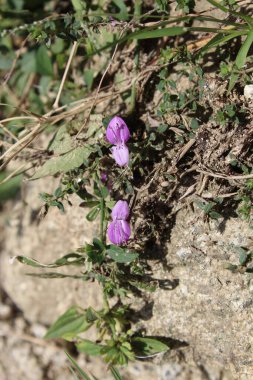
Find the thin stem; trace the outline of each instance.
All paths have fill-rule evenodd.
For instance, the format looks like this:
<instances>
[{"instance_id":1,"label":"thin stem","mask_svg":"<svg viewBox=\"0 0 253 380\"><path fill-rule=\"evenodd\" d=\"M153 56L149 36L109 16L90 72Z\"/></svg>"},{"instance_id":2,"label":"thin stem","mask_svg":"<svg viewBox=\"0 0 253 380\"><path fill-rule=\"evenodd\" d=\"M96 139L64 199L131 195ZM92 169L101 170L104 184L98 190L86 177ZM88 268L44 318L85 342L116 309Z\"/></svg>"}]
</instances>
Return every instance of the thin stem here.
<instances>
[{"instance_id":1,"label":"thin stem","mask_svg":"<svg viewBox=\"0 0 253 380\"><path fill-rule=\"evenodd\" d=\"M101 242L104 243L104 218L105 214L104 203L104 198L101 198L100 203L100 234Z\"/></svg>"},{"instance_id":2,"label":"thin stem","mask_svg":"<svg viewBox=\"0 0 253 380\"><path fill-rule=\"evenodd\" d=\"M104 291L103 296L104 309L107 311L111 310L110 309L110 307L106 293Z\"/></svg>"},{"instance_id":3,"label":"thin stem","mask_svg":"<svg viewBox=\"0 0 253 380\"><path fill-rule=\"evenodd\" d=\"M139 22L141 16L142 2L141 0L137 0L135 1L134 18L136 22ZM139 62L139 42L137 39L135 42L134 65L134 70L135 74L137 73ZM131 90L131 102L130 109L131 113L134 111L136 102L136 83L133 83Z\"/></svg>"},{"instance_id":4,"label":"thin stem","mask_svg":"<svg viewBox=\"0 0 253 380\"><path fill-rule=\"evenodd\" d=\"M70 66L71 63L74 56L76 52L77 46L77 41L74 41L70 54L66 67L64 72L60 86L58 92L56 99L53 105L53 107L54 109L59 107L59 102L60 98L63 88L65 82Z\"/></svg>"}]
</instances>

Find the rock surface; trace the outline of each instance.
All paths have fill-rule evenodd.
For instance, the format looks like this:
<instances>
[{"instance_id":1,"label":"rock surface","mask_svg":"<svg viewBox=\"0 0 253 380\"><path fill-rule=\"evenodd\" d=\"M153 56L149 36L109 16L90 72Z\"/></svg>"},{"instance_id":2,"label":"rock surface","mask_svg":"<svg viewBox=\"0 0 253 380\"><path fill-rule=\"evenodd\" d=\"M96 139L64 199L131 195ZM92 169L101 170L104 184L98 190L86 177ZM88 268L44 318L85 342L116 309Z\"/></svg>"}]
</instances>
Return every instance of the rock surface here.
<instances>
[{"instance_id":1,"label":"rock surface","mask_svg":"<svg viewBox=\"0 0 253 380\"><path fill-rule=\"evenodd\" d=\"M147 322L148 332L154 335L165 335L180 341L188 342L189 346L181 350L189 367L201 369L202 373L202 378L219 379L223 372L223 378L244 380L253 378L253 340L252 317L253 306L252 283L252 273L234 273L224 268L227 263L239 264L239 255L236 251L235 247L245 247L250 248L252 244L252 231L247 222L234 218L228 219L225 224L214 221L210 223L204 222L200 212L183 210L178 213L168 246L167 262L169 267L173 268L169 275L170 280L179 279L179 284L173 291L158 290L154 298L153 317ZM153 270L157 276L168 278L168 272L158 266Z\"/></svg>"},{"instance_id":2,"label":"rock surface","mask_svg":"<svg viewBox=\"0 0 253 380\"><path fill-rule=\"evenodd\" d=\"M5 247L0 258L0 267L1 283L5 290L18 307L23 311L26 319L31 322L37 322L49 325L71 305L78 304L84 307L101 304L100 292L96 284L84 283L80 281L67 278L49 280L24 275L28 273L44 273L44 271L23 265L15 261L11 264L10 258L19 255L31 257L45 264L51 263L89 241L97 234L97 223L87 223L85 217L86 211L79 207L80 197L71 197L72 206L66 205L66 213L61 213L56 207L50 209L48 215L38 224L38 213L43 204L37 194L44 191L51 193L58 187L57 181L42 179L35 182L30 182L25 185L25 192L23 202L17 202L5 220ZM80 273L78 269L71 267L63 267L51 271L63 273Z\"/></svg>"},{"instance_id":3,"label":"rock surface","mask_svg":"<svg viewBox=\"0 0 253 380\"><path fill-rule=\"evenodd\" d=\"M205 222L200 211L184 209L178 212L167 248L166 263L152 262L154 277L172 281L178 280L178 285L172 290L158 289L155 293L147 296L153 307L149 317L140 322L149 335L165 336L174 339L174 348L171 352L157 358L154 363L134 363L122 371L125 380L141 379L163 380L234 379L249 380L253 378L253 332L252 328L253 282L252 273L233 273L223 267L227 263L239 264L235 246L251 248L252 242L252 231L247 223L236 218L231 218L221 223L215 221ZM10 257L21 253L46 263L51 262L92 238L97 232L97 225L86 222L84 210L78 207L79 199L73 198L73 207L67 207L66 213L62 214L56 209L52 209L47 217L38 226L33 217L41 204L37 196L39 191L52 191L57 187L57 183L41 179L39 188L32 183L26 184L25 198L23 202L18 201L5 220L5 245L0 257L1 272L1 285L7 294L1 301L0 314L1 321L0 340L1 363L0 370L0 380L10 380L19 377L25 380L60 380L69 376L66 358L62 348L51 342L45 342L42 338L48 326L71 305L77 303L84 307L91 305L98 308L101 303L101 293L96 284L81 283L77 280L65 279L46 280L25 276L29 268L16 262L10 265ZM79 364L103 380L111 378L100 359L79 356ZM143 301L135 300L137 307Z\"/></svg>"}]
</instances>

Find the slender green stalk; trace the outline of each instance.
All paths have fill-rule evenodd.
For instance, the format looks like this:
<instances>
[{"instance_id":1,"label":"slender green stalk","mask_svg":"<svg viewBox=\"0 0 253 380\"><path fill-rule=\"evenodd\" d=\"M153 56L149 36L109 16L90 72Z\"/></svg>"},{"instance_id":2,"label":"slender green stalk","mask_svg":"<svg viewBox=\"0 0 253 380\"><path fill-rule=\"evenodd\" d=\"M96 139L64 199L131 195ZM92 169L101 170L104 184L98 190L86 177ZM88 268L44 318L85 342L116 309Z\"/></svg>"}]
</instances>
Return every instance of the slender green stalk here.
<instances>
[{"instance_id":1,"label":"slender green stalk","mask_svg":"<svg viewBox=\"0 0 253 380\"><path fill-rule=\"evenodd\" d=\"M101 198L100 203L100 238L102 243L106 242L103 240L105 240L104 233L104 225L105 209L104 198Z\"/></svg>"}]
</instances>

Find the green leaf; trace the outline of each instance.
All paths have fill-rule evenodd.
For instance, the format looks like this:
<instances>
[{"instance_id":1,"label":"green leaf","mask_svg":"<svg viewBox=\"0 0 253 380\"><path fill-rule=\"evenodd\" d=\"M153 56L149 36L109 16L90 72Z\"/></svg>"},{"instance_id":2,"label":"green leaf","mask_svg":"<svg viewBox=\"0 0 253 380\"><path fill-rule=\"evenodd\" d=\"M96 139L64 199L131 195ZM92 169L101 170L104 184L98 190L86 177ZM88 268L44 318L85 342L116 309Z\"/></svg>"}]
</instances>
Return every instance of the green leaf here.
<instances>
[{"instance_id":1,"label":"green leaf","mask_svg":"<svg viewBox=\"0 0 253 380\"><path fill-rule=\"evenodd\" d=\"M121 263L129 263L137 259L139 255L140 254L133 252L132 254L128 249L124 249L113 245L109 245L111 246L106 250L107 255L116 262Z\"/></svg>"},{"instance_id":2,"label":"green leaf","mask_svg":"<svg viewBox=\"0 0 253 380\"><path fill-rule=\"evenodd\" d=\"M78 265L83 264L85 258L81 255L76 253L70 253L55 261L54 263L50 264L43 264L34 259L24 256L16 256L12 259L16 259L20 262L27 265L38 268L55 268L67 265Z\"/></svg>"},{"instance_id":3,"label":"green leaf","mask_svg":"<svg viewBox=\"0 0 253 380\"><path fill-rule=\"evenodd\" d=\"M37 51L36 58L36 62L37 72L40 74L44 75L53 76L53 66L50 58L48 54L47 48L43 45L41 45Z\"/></svg>"},{"instance_id":4,"label":"green leaf","mask_svg":"<svg viewBox=\"0 0 253 380\"><path fill-rule=\"evenodd\" d=\"M116 368L114 367L110 367L111 372L115 380L123 380L120 374Z\"/></svg>"},{"instance_id":5,"label":"green leaf","mask_svg":"<svg viewBox=\"0 0 253 380\"><path fill-rule=\"evenodd\" d=\"M26 275L33 277L41 278L44 279L48 279L48 278L52 279L69 278L82 280L86 280L84 275L70 275L57 272L48 272L46 273L26 273Z\"/></svg>"},{"instance_id":6,"label":"green leaf","mask_svg":"<svg viewBox=\"0 0 253 380\"><path fill-rule=\"evenodd\" d=\"M54 54L58 54L62 52L64 49L64 40L60 38L57 37L56 36L55 41L51 46L51 50Z\"/></svg>"},{"instance_id":7,"label":"green leaf","mask_svg":"<svg viewBox=\"0 0 253 380\"><path fill-rule=\"evenodd\" d=\"M210 210L209 215L212 219L217 219L215 220L222 218L222 215L215 211L211 211Z\"/></svg>"},{"instance_id":8,"label":"green leaf","mask_svg":"<svg viewBox=\"0 0 253 380\"><path fill-rule=\"evenodd\" d=\"M92 137L96 137L96 141L98 138L100 141L101 137L101 126L103 125L102 120L103 118L101 114L91 114L90 117L88 124L86 127L87 132L86 132L84 136L87 140L88 139Z\"/></svg>"},{"instance_id":9,"label":"green leaf","mask_svg":"<svg viewBox=\"0 0 253 380\"><path fill-rule=\"evenodd\" d=\"M137 353L138 357L140 355L146 356L153 355L157 354L161 352L165 352L169 350L169 348L167 345L156 339L145 337L146 338L139 337L135 337L137 338L132 338L132 342L131 340L133 350Z\"/></svg>"},{"instance_id":10,"label":"green leaf","mask_svg":"<svg viewBox=\"0 0 253 380\"><path fill-rule=\"evenodd\" d=\"M22 178L21 174L10 179L4 183L2 184L0 184L0 203L15 196L18 192L20 188L22 179ZM0 183L6 176L10 173L0 173Z\"/></svg>"},{"instance_id":11,"label":"green leaf","mask_svg":"<svg viewBox=\"0 0 253 380\"><path fill-rule=\"evenodd\" d=\"M86 215L86 219L89 221L94 221L97 217L100 211L100 205L98 205L96 206L90 210L90 212Z\"/></svg>"},{"instance_id":12,"label":"green leaf","mask_svg":"<svg viewBox=\"0 0 253 380\"><path fill-rule=\"evenodd\" d=\"M151 30L148 31L144 30L139 31L132 33L129 37L129 39L143 39L158 38L166 36L174 36L181 35L187 32L187 28L181 27L176 27L175 25L175 27L159 29Z\"/></svg>"},{"instance_id":13,"label":"green leaf","mask_svg":"<svg viewBox=\"0 0 253 380\"><path fill-rule=\"evenodd\" d=\"M71 340L74 337L78 335L78 333L86 331L92 325L86 321L86 315L85 311L76 306L74 306L67 310L63 315L59 317L56 321L49 329L45 336L46 339L59 338L63 338L67 340Z\"/></svg>"},{"instance_id":14,"label":"green leaf","mask_svg":"<svg viewBox=\"0 0 253 380\"><path fill-rule=\"evenodd\" d=\"M5 53L0 52L0 70L9 70L12 65L13 62L15 58L15 55L14 50L13 52L9 52L4 54Z\"/></svg>"},{"instance_id":15,"label":"green leaf","mask_svg":"<svg viewBox=\"0 0 253 380\"><path fill-rule=\"evenodd\" d=\"M24 73L35 73L37 70L36 51L29 51L25 54L24 54L20 60L21 71Z\"/></svg>"},{"instance_id":16,"label":"green leaf","mask_svg":"<svg viewBox=\"0 0 253 380\"><path fill-rule=\"evenodd\" d=\"M84 79L88 89L90 91L92 87L94 79L94 70L90 69L86 69L84 73Z\"/></svg>"},{"instance_id":17,"label":"green leaf","mask_svg":"<svg viewBox=\"0 0 253 380\"><path fill-rule=\"evenodd\" d=\"M65 125L61 126L53 138L48 147L49 151L53 151L55 153L61 154L69 152L70 150L74 148L74 145Z\"/></svg>"},{"instance_id":18,"label":"green leaf","mask_svg":"<svg viewBox=\"0 0 253 380\"><path fill-rule=\"evenodd\" d=\"M81 207L94 207L99 205L100 203L100 201L94 200L87 200L89 201L80 202L82 203L78 206Z\"/></svg>"},{"instance_id":19,"label":"green leaf","mask_svg":"<svg viewBox=\"0 0 253 380\"><path fill-rule=\"evenodd\" d=\"M219 46L226 42L239 36L245 35L246 33L246 31L236 31L233 33L225 36L221 34L216 35L204 46L200 49L199 50L196 55L196 59L197 59L204 53L214 47Z\"/></svg>"},{"instance_id":20,"label":"green leaf","mask_svg":"<svg viewBox=\"0 0 253 380\"><path fill-rule=\"evenodd\" d=\"M85 340L87 339L83 340L82 339L81 343L80 343L76 345L78 350L85 353L93 356L97 356L101 354L101 350L103 347L104 346L95 343L89 340Z\"/></svg>"},{"instance_id":21,"label":"green leaf","mask_svg":"<svg viewBox=\"0 0 253 380\"><path fill-rule=\"evenodd\" d=\"M240 265L244 265L247 261L248 257L248 255L246 251L245 252L241 252L241 253L239 257L239 261Z\"/></svg>"},{"instance_id":22,"label":"green leaf","mask_svg":"<svg viewBox=\"0 0 253 380\"><path fill-rule=\"evenodd\" d=\"M81 368L71 356L66 352L65 353L73 366L81 377L82 377L83 380L92 380Z\"/></svg>"},{"instance_id":23,"label":"green leaf","mask_svg":"<svg viewBox=\"0 0 253 380\"><path fill-rule=\"evenodd\" d=\"M54 192L54 196L57 198L61 197L62 195L63 197L63 193L61 187L58 187Z\"/></svg>"},{"instance_id":24,"label":"green leaf","mask_svg":"<svg viewBox=\"0 0 253 380\"><path fill-rule=\"evenodd\" d=\"M234 66L235 66L235 69L240 70L244 65L246 61L249 50L253 42L253 30L250 30L250 31L247 37L241 47L237 55ZM239 76L239 73L237 73L234 71L231 76L228 88L229 93L233 88Z\"/></svg>"},{"instance_id":25,"label":"green leaf","mask_svg":"<svg viewBox=\"0 0 253 380\"><path fill-rule=\"evenodd\" d=\"M126 6L124 1L122 0L113 0L112 2L119 8L120 12L120 13L117 14L117 18L118 18L125 21L128 19L128 15L127 6Z\"/></svg>"},{"instance_id":26,"label":"green leaf","mask_svg":"<svg viewBox=\"0 0 253 380\"><path fill-rule=\"evenodd\" d=\"M76 12L80 12L86 9L86 6L84 1L80 0L71 0L73 7Z\"/></svg>"},{"instance_id":27,"label":"green leaf","mask_svg":"<svg viewBox=\"0 0 253 380\"><path fill-rule=\"evenodd\" d=\"M146 281L148 282L140 281L130 280L129 283L130 284L138 289L144 290L149 292L153 292L156 291L157 287L157 283L154 281Z\"/></svg>"},{"instance_id":28,"label":"green leaf","mask_svg":"<svg viewBox=\"0 0 253 380\"><path fill-rule=\"evenodd\" d=\"M102 252L105 248L104 244L97 238L94 238L93 240L93 244L95 248L96 248L100 251Z\"/></svg>"},{"instance_id":29,"label":"green leaf","mask_svg":"<svg viewBox=\"0 0 253 380\"><path fill-rule=\"evenodd\" d=\"M47 176L52 176L58 173L65 173L70 171L81 166L88 158L93 151L90 146L84 146L82 147L78 147L67 153L58 157L54 157L45 162L45 164L37 170L37 171L32 177L32 179L36 179Z\"/></svg>"}]
</instances>

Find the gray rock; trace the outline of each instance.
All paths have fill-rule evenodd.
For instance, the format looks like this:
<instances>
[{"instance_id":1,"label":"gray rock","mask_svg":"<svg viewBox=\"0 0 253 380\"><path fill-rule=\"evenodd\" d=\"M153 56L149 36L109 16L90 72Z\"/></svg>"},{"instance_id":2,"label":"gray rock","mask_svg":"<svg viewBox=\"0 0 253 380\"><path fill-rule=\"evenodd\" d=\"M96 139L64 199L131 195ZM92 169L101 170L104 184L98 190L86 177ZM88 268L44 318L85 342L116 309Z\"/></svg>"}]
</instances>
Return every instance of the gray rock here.
<instances>
[{"instance_id":1,"label":"gray rock","mask_svg":"<svg viewBox=\"0 0 253 380\"><path fill-rule=\"evenodd\" d=\"M57 208L50 209L48 215L38 225L38 220L33 218L38 212L43 203L38 196L39 192L45 191L51 193L58 187L58 180L41 179L35 182L30 182L25 185L25 194L23 202L18 202L8 215L5 232L5 247L0 257L0 268L1 284L14 302L23 312L28 321L49 325L71 305L76 304L86 307L91 305L96 307L101 304L101 294L100 287L95 283L84 283L80 280L66 279L43 279L27 276L26 273L46 273L44 271L23 265L16 261L11 264L10 258L17 255L22 255L31 257L43 263L50 263L62 256L73 251L86 242L90 242L97 233L97 223L89 223L85 217L87 211L79 207L81 200L76 196L71 199L73 206L66 205L66 211L63 215ZM55 272L79 274L81 270L71 266L53 270Z\"/></svg>"}]
</instances>

